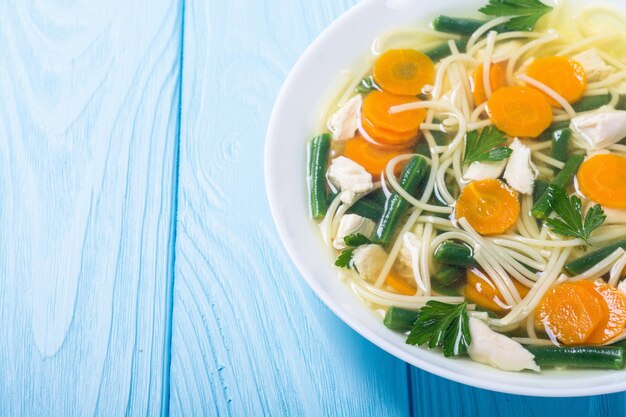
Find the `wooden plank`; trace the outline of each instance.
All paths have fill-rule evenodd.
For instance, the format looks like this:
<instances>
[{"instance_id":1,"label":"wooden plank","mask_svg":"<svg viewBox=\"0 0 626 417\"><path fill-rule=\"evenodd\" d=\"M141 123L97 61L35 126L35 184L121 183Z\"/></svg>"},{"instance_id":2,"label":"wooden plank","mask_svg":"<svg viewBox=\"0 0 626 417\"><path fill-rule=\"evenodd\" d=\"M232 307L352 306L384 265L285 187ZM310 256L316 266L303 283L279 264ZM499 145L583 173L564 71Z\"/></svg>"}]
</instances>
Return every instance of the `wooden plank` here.
<instances>
[{"instance_id":1,"label":"wooden plank","mask_svg":"<svg viewBox=\"0 0 626 417\"><path fill-rule=\"evenodd\" d=\"M513 417L544 416L594 417L623 415L626 408L626 394L621 393L599 396L571 398L543 398L503 394L475 388L452 382L413 367L411 369L413 416L418 417L449 416L480 417L502 416Z\"/></svg>"},{"instance_id":2,"label":"wooden plank","mask_svg":"<svg viewBox=\"0 0 626 417\"><path fill-rule=\"evenodd\" d=\"M170 312L173 246L173 201L176 170L182 19L181 2L162 0L75 2L8 1L0 2L0 210L1 247L0 276L0 414L10 416L160 415L167 380L168 334L166 330Z\"/></svg>"},{"instance_id":3,"label":"wooden plank","mask_svg":"<svg viewBox=\"0 0 626 417\"><path fill-rule=\"evenodd\" d=\"M187 0L185 15L180 169L171 374L171 416L211 415L236 416L286 415L310 416L333 415L360 415L396 416L408 414L406 365L384 353L351 331L317 300L290 263L274 231L265 198L262 169L265 127L274 99L286 73L314 36L356 0L283 1L237 0L222 2Z\"/></svg>"}]
</instances>

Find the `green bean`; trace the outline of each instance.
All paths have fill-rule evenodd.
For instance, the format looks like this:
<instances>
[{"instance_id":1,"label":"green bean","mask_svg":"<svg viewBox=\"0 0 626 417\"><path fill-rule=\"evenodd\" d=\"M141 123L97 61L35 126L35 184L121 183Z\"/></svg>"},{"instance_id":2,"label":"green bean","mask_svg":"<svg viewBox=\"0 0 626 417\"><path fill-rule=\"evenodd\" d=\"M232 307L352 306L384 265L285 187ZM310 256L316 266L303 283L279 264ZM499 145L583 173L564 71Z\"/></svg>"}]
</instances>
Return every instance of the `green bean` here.
<instances>
[{"instance_id":1,"label":"green bean","mask_svg":"<svg viewBox=\"0 0 626 417\"><path fill-rule=\"evenodd\" d=\"M382 215L383 211L383 206L377 202L366 198L362 198L353 204L347 211L348 214L356 214L362 217L367 218L375 222L379 221Z\"/></svg>"},{"instance_id":2,"label":"green bean","mask_svg":"<svg viewBox=\"0 0 626 417\"><path fill-rule=\"evenodd\" d=\"M384 189L380 188L368 194L365 198L379 204L379 205L383 206L385 205L388 198L388 196L385 191Z\"/></svg>"},{"instance_id":3,"label":"green bean","mask_svg":"<svg viewBox=\"0 0 626 417\"><path fill-rule=\"evenodd\" d=\"M309 142L309 153L308 151L309 160L308 169L309 167L308 178L310 209L310 214L313 219L319 219L325 216L328 206L326 198L326 172L328 164L328 158L330 150L330 143L331 139L329 134L326 133L315 137Z\"/></svg>"},{"instance_id":4,"label":"green bean","mask_svg":"<svg viewBox=\"0 0 626 417\"><path fill-rule=\"evenodd\" d=\"M453 296L459 294L459 287L465 282L466 274L465 268L454 266L444 266L431 277L431 283L433 290L440 294Z\"/></svg>"},{"instance_id":5,"label":"green bean","mask_svg":"<svg viewBox=\"0 0 626 417\"><path fill-rule=\"evenodd\" d=\"M554 132L561 129L568 128L570 124L570 123L569 119L565 121L561 121L553 123L544 131L542 132L538 138L539 141L551 140Z\"/></svg>"},{"instance_id":6,"label":"green bean","mask_svg":"<svg viewBox=\"0 0 626 417\"><path fill-rule=\"evenodd\" d=\"M617 242L611 244L604 247L588 253L564 265L564 268L567 273L573 276L578 275L586 271L613 253L617 249L621 248L626 250L626 238Z\"/></svg>"},{"instance_id":7,"label":"green bean","mask_svg":"<svg viewBox=\"0 0 626 417\"><path fill-rule=\"evenodd\" d=\"M550 184L546 181L539 179L535 181L533 191L533 201L535 204L544 193L547 189Z\"/></svg>"},{"instance_id":8,"label":"green bean","mask_svg":"<svg viewBox=\"0 0 626 417\"><path fill-rule=\"evenodd\" d=\"M568 159L569 142L572 132L570 128L565 128L554 131L552 135L552 140L551 157L559 161L564 162Z\"/></svg>"},{"instance_id":9,"label":"green bean","mask_svg":"<svg viewBox=\"0 0 626 417\"><path fill-rule=\"evenodd\" d=\"M588 96L582 98L577 102L571 105L576 112L582 112L594 110L600 107L609 103L611 98L610 94L606 94L602 95Z\"/></svg>"},{"instance_id":10,"label":"green bean","mask_svg":"<svg viewBox=\"0 0 626 417\"><path fill-rule=\"evenodd\" d=\"M429 50L424 52L430 59L434 61L438 61L452 54L449 43L445 42ZM460 53L464 53L466 51L467 41L465 40L454 40L455 43Z\"/></svg>"},{"instance_id":11,"label":"green bean","mask_svg":"<svg viewBox=\"0 0 626 417\"><path fill-rule=\"evenodd\" d=\"M387 311L384 318L383 322L386 327L390 329L405 332L411 330L413 327L413 325L419 316L419 311L410 310L394 306L390 306Z\"/></svg>"},{"instance_id":12,"label":"green bean","mask_svg":"<svg viewBox=\"0 0 626 417\"><path fill-rule=\"evenodd\" d=\"M535 362L542 367L567 367L590 368L601 368L619 370L624 368L625 362L625 356L624 351L621 347L609 346L575 346L567 347L545 346L534 346L528 345L524 347L533 354Z\"/></svg>"},{"instance_id":13,"label":"green bean","mask_svg":"<svg viewBox=\"0 0 626 417\"><path fill-rule=\"evenodd\" d=\"M551 185L562 187L566 187L572 180L585 157L581 155L572 155L566 162L564 167L556 176L552 182ZM551 212L551 206L550 195L547 189L534 205L531 212L534 217L541 220L545 220Z\"/></svg>"},{"instance_id":14,"label":"green bean","mask_svg":"<svg viewBox=\"0 0 626 417\"><path fill-rule=\"evenodd\" d=\"M479 28L486 23L486 21L466 18L456 18L443 15L438 15L432 22L432 26L434 30L441 32L470 36ZM500 32L505 31L503 24L491 29Z\"/></svg>"},{"instance_id":15,"label":"green bean","mask_svg":"<svg viewBox=\"0 0 626 417\"><path fill-rule=\"evenodd\" d=\"M468 245L449 241L444 241L436 249L433 256L435 260L443 264L457 266L467 268L476 266L476 263L474 259L472 250Z\"/></svg>"},{"instance_id":16,"label":"green bean","mask_svg":"<svg viewBox=\"0 0 626 417\"><path fill-rule=\"evenodd\" d=\"M387 200L383 214L374 235L374 240L381 245L386 246L390 243L397 230L398 226L402 220L410 204L397 193L393 192ZM428 170L428 165L425 159L417 155L406 165L401 175L399 182L400 186L408 193L413 195L424 178Z\"/></svg>"}]
</instances>

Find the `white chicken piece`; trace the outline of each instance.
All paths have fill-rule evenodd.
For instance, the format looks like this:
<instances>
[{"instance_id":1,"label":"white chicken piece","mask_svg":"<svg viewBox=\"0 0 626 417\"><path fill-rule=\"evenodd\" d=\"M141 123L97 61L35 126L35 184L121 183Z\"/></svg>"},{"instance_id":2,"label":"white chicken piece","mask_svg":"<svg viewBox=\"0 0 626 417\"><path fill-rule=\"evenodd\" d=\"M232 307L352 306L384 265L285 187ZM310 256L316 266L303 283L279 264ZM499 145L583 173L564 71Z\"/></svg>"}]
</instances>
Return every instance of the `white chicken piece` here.
<instances>
[{"instance_id":1,"label":"white chicken piece","mask_svg":"<svg viewBox=\"0 0 626 417\"><path fill-rule=\"evenodd\" d=\"M614 110L611 107L603 106L596 112L589 114L584 114L573 118L570 124L575 133L585 142L589 149L593 150L605 148L618 142L626 136L626 111Z\"/></svg>"},{"instance_id":2,"label":"white chicken piece","mask_svg":"<svg viewBox=\"0 0 626 417\"><path fill-rule=\"evenodd\" d=\"M407 278L414 278L414 270L413 265L416 260L421 245L417 235L411 232L406 232L403 236L402 246L398 258L397 270L400 275Z\"/></svg>"},{"instance_id":3,"label":"white chicken piece","mask_svg":"<svg viewBox=\"0 0 626 417\"><path fill-rule=\"evenodd\" d=\"M494 179L499 178L502 174L507 164L507 159L495 162L480 162L476 161L471 163L469 167L466 170L463 175L464 180L469 181L475 181L487 179Z\"/></svg>"},{"instance_id":4,"label":"white chicken piece","mask_svg":"<svg viewBox=\"0 0 626 417\"><path fill-rule=\"evenodd\" d=\"M382 269L387 258L387 253L380 245L372 244L360 246L354 250L353 257L353 262L356 269L361 276L367 281L373 283L378 277Z\"/></svg>"},{"instance_id":5,"label":"white chicken piece","mask_svg":"<svg viewBox=\"0 0 626 417\"><path fill-rule=\"evenodd\" d=\"M539 171L535 165L531 160L531 150L520 142L516 137L513 142L509 147L513 151L508 161L504 174L504 178L510 187L523 194L532 194L534 183Z\"/></svg>"},{"instance_id":6,"label":"white chicken piece","mask_svg":"<svg viewBox=\"0 0 626 417\"><path fill-rule=\"evenodd\" d=\"M363 193L369 191L373 188L372 176L361 165L346 157L341 156L333 159L328 170L328 177L333 184L341 190L340 199L346 203L352 203L356 194Z\"/></svg>"},{"instance_id":7,"label":"white chicken piece","mask_svg":"<svg viewBox=\"0 0 626 417\"><path fill-rule=\"evenodd\" d=\"M342 141L352 138L358 129L362 104L363 100L361 95L357 94L349 100L330 117L327 126L332 133L333 140Z\"/></svg>"},{"instance_id":8,"label":"white chicken piece","mask_svg":"<svg viewBox=\"0 0 626 417\"><path fill-rule=\"evenodd\" d=\"M468 349L468 353L471 359L477 362L483 363L502 370L509 371L520 371L527 369L539 372L541 368L534 362L534 355L524 348L522 345L508 337L494 331L483 321L473 317L469 317L469 327L471 338L471 342Z\"/></svg>"},{"instance_id":9,"label":"white chicken piece","mask_svg":"<svg viewBox=\"0 0 626 417\"><path fill-rule=\"evenodd\" d=\"M573 56L572 59L582 65L586 73L587 81L592 82L602 80L615 71L615 68L607 64L599 54L596 49L589 49Z\"/></svg>"},{"instance_id":10,"label":"white chicken piece","mask_svg":"<svg viewBox=\"0 0 626 417\"><path fill-rule=\"evenodd\" d=\"M333 242L333 247L339 250L345 249L346 245L344 241L344 237L353 234L358 233L370 238L375 230L376 225L372 220L355 214L345 214L341 219L338 228L337 234Z\"/></svg>"}]
</instances>

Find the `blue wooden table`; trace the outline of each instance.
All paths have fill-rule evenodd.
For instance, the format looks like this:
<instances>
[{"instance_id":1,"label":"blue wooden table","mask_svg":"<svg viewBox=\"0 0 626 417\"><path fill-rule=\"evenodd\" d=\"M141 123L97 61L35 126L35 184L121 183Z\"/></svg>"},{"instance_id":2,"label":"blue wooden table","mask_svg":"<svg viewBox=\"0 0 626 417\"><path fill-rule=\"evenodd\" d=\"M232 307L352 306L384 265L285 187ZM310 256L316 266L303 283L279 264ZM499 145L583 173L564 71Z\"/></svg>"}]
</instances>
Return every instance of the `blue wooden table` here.
<instances>
[{"instance_id":1,"label":"blue wooden table","mask_svg":"<svg viewBox=\"0 0 626 417\"><path fill-rule=\"evenodd\" d=\"M0 259L0 416L158 416L338 416L531 416L624 415L626 407L624 394L574 399L542 399L496 394L456 384L420 371L388 355L353 332L315 298L286 256L273 226L266 201L262 174L264 133L274 99L289 69L315 36L358 0L91 0L71 1L3 0L0 7L0 232L3 241Z\"/></svg>"}]
</instances>

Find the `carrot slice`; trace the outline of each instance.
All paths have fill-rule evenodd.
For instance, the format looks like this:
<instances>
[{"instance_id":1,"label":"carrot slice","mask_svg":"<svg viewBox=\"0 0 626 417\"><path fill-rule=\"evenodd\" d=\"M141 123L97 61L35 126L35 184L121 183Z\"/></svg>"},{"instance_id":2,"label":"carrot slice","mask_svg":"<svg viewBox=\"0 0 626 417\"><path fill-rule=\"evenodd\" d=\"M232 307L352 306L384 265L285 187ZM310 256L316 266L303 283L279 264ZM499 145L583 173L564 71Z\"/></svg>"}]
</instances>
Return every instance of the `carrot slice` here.
<instances>
[{"instance_id":1,"label":"carrot slice","mask_svg":"<svg viewBox=\"0 0 626 417\"><path fill-rule=\"evenodd\" d=\"M396 113L391 113L390 109L395 106L411 103L419 102L419 100L413 97L396 95L384 92L377 91L373 91L365 97L363 104L363 114L375 127L388 130L399 133L416 133L426 116L426 109L420 109L412 110Z\"/></svg>"},{"instance_id":2,"label":"carrot slice","mask_svg":"<svg viewBox=\"0 0 626 417\"><path fill-rule=\"evenodd\" d=\"M568 345L580 345L587 341L597 328L601 328L603 323L609 315L608 307L602 296L595 289L594 282L586 280L567 282L556 286L544 296L538 308L536 320L543 325L547 332L551 333L562 343Z\"/></svg>"},{"instance_id":3,"label":"carrot slice","mask_svg":"<svg viewBox=\"0 0 626 417\"><path fill-rule=\"evenodd\" d=\"M581 192L590 199L604 206L611 208L626 208L626 157L614 154L598 154L586 160L579 169L577 175L578 184Z\"/></svg>"},{"instance_id":4,"label":"carrot slice","mask_svg":"<svg viewBox=\"0 0 626 417\"><path fill-rule=\"evenodd\" d=\"M487 99L484 87L483 68L483 64L480 64L472 74L470 81L474 99L476 106L484 103ZM506 86L506 73L507 61L496 63L490 66L489 76L492 93Z\"/></svg>"},{"instance_id":5,"label":"carrot slice","mask_svg":"<svg viewBox=\"0 0 626 417\"><path fill-rule=\"evenodd\" d=\"M537 90L532 88L515 86L501 88L494 92L487 103L487 112L495 126L510 136L527 137L537 137L551 124L553 117L552 110L545 96Z\"/></svg>"},{"instance_id":6,"label":"carrot slice","mask_svg":"<svg viewBox=\"0 0 626 417\"><path fill-rule=\"evenodd\" d=\"M582 97L585 91L587 83L586 77L586 73L582 65L576 61L562 56L553 56L536 59L528 68L527 75L549 87L570 103L574 103ZM557 107L562 107L552 97L545 95L551 105Z\"/></svg>"},{"instance_id":7,"label":"carrot slice","mask_svg":"<svg viewBox=\"0 0 626 417\"><path fill-rule=\"evenodd\" d=\"M424 85L433 83L435 75L434 65L431 59L423 53L410 49L399 49L397 50L390 50L382 54L376 62L373 68L373 77L377 85L385 91L396 94L405 95L417 95L421 93Z\"/></svg>"},{"instance_id":8,"label":"carrot slice","mask_svg":"<svg viewBox=\"0 0 626 417\"><path fill-rule=\"evenodd\" d=\"M520 208L518 193L499 180L495 179L488 179L472 182L463 190L456 203L456 219L466 218L470 225L479 233L483 235L491 235L503 233L515 224L519 216Z\"/></svg>"},{"instance_id":9,"label":"carrot slice","mask_svg":"<svg viewBox=\"0 0 626 417\"><path fill-rule=\"evenodd\" d=\"M404 295L415 295L417 291L417 288L409 283L401 277L397 275L397 273L392 269L387 276L385 283L395 290L398 293Z\"/></svg>"},{"instance_id":10,"label":"carrot slice","mask_svg":"<svg viewBox=\"0 0 626 417\"><path fill-rule=\"evenodd\" d=\"M619 291L601 280L595 280L594 285L595 291L600 294L606 303L608 308L608 315L602 320L598 326L585 342L589 344L601 344L610 340L623 331L626 324L626 297Z\"/></svg>"},{"instance_id":11,"label":"carrot slice","mask_svg":"<svg viewBox=\"0 0 626 417\"><path fill-rule=\"evenodd\" d=\"M356 162L362 166L378 181L387 164L394 157L404 154L411 153L411 148L404 148L377 146L368 141L361 136L357 136L345 142L344 152L344 156ZM397 176L400 173L402 168L401 164L397 164L395 172Z\"/></svg>"},{"instance_id":12,"label":"carrot slice","mask_svg":"<svg viewBox=\"0 0 626 417\"><path fill-rule=\"evenodd\" d=\"M362 126L366 133L373 139L381 144L384 144L392 146L408 146L412 145L416 142L418 131L411 131L407 133L398 133L390 130L379 128L374 125L362 114Z\"/></svg>"},{"instance_id":13,"label":"carrot slice","mask_svg":"<svg viewBox=\"0 0 626 417\"><path fill-rule=\"evenodd\" d=\"M483 272L477 269L468 269L466 273L467 280L464 292L465 297L472 302L484 308L499 314L504 314L510 310L511 306L507 305L500 290L495 286L491 280L487 279ZM518 281L513 278L512 282L517 289L523 299L528 293L529 289Z\"/></svg>"}]
</instances>

